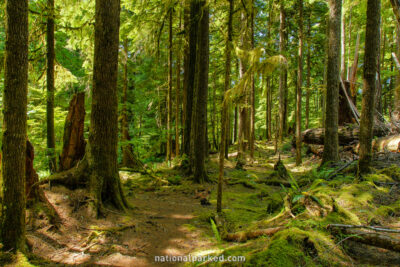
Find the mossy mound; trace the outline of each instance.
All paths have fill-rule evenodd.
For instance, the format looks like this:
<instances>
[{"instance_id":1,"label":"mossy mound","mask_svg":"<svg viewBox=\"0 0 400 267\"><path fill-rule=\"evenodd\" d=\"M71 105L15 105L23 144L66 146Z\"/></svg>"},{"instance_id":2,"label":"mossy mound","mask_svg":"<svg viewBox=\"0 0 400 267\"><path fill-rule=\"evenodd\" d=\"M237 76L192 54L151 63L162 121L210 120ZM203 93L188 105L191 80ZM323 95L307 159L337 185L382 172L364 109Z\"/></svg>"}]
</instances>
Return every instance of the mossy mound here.
<instances>
[{"instance_id":1,"label":"mossy mound","mask_svg":"<svg viewBox=\"0 0 400 267\"><path fill-rule=\"evenodd\" d=\"M295 227L279 232L274 235L266 249L250 257L244 266L272 266L276 267L315 266L342 266L346 265L345 255L343 253L328 236L321 232L313 231L305 231Z\"/></svg>"}]
</instances>

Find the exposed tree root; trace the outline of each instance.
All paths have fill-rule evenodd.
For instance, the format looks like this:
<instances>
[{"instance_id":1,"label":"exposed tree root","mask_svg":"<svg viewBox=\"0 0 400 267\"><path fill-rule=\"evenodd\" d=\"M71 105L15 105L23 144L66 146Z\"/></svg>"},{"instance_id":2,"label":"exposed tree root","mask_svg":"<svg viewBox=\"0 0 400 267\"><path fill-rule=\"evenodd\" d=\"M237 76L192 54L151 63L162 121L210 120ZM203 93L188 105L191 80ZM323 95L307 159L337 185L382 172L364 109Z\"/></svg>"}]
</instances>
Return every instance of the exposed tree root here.
<instances>
[{"instance_id":1,"label":"exposed tree root","mask_svg":"<svg viewBox=\"0 0 400 267\"><path fill-rule=\"evenodd\" d=\"M271 236L281 230L285 228L281 227L274 227L276 228L261 229L243 232L239 232L235 233L227 234L223 239L227 241L236 242L244 242L248 240L257 238L261 236Z\"/></svg>"},{"instance_id":2,"label":"exposed tree root","mask_svg":"<svg viewBox=\"0 0 400 267\"><path fill-rule=\"evenodd\" d=\"M376 232L382 232L399 233L399 231L397 230L380 228L367 226L343 225L337 224L339 225L329 225L328 228L332 233L337 234L342 234L351 235L354 237L349 238L350 240L377 247L378 247L393 251L400 252L400 239L396 239L390 236L382 234ZM370 231L360 230L356 229L358 228L364 228Z\"/></svg>"}]
</instances>

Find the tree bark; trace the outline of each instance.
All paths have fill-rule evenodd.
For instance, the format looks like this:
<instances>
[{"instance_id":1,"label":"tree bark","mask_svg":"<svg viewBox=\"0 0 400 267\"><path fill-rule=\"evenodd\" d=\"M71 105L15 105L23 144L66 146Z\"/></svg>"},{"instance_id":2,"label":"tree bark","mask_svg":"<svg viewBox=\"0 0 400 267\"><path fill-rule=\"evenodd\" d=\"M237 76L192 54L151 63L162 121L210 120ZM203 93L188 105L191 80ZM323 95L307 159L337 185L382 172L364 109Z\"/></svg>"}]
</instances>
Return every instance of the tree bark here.
<instances>
[{"instance_id":1,"label":"tree bark","mask_svg":"<svg viewBox=\"0 0 400 267\"><path fill-rule=\"evenodd\" d=\"M70 102L69 107L68 115L67 115L64 128L63 145L62 153L60 157L59 167L59 171L63 171L71 169L74 166L84 157L86 144L84 137L85 104L85 92L80 92L82 93L75 94Z\"/></svg>"},{"instance_id":2,"label":"tree bark","mask_svg":"<svg viewBox=\"0 0 400 267\"><path fill-rule=\"evenodd\" d=\"M393 104L394 110L392 111L398 112L398 117L400 120L400 71L398 68L397 70L396 81L395 85L394 94L394 106ZM398 58L400 58L400 24L397 24L396 27L396 46L397 50L396 53Z\"/></svg>"},{"instance_id":3,"label":"tree bark","mask_svg":"<svg viewBox=\"0 0 400 267\"><path fill-rule=\"evenodd\" d=\"M306 115L305 128L308 129L309 127L310 102L311 94L311 41L310 39L312 38L311 33L311 17L308 21L308 33L307 52L307 82L306 101Z\"/></svg>"},{"instance_id":4,"label":"tree bark","mask_svg":"<svg viewBox=\"0 0 400 267\"><path fill-rule=\"evenodd\" d=\"M46 43L47 45L47 103L46 109L47 135L47 154L49 162L49 167L50 173L54 173L57 169L56 161L55 144L54 117L54 69L55 51L54 42L55 44L54 35L54 0L47 0L47 7L49 11L47 15L47 29L46 33L47 39Z\"/></svg>"},{"instance_id":5,"label":"tree bark","mask_svg":"<svg viewBox=\"0 0 400 267\"><path fill-rule=\"evenodd\" d=\"M370 163L372 159L372 147L371 145L373 136L373 132L375 108L375 101L374 101L376 86L377 60L379 56L380 34L379 35L380 27L380 0L368 0L367 5L367 21L365 47L364 70L364 84L361 116L360 129L360 144L359 155L360 157L358 167L359 174L361 174L369 171Z\"/></svg>"},{"instance_id":6,"label":"tree bark","mask_svg":"<svg viewBox=\"0 0 400 267\"><path fill-rule=\"evenodd\" d=\"M339 89L339 77L340 73L339 64L340 57L339 56L341 40L340 34L341 24L342 0L329 0L330 11L329 14L329 44L328 51L327 74L327 90L326 94L325 125L326 132L325 135L325 143L323 157L323 163L330 162L334 162L339 160L338 147L338 111Z\"/></svg>"},{"instance_id":7,"label":"tree bark","mask_svg":"<svg viewBox=\"0 0 400 267\"><path fill-rule=\"evenodd\" d=\"M191 168L196 182L201 183L208 181L205 166L207 139L207 102L208 82L209 60L209 9L207 1L203 0L196 0L198 5L195 13L198 18L199 16L199 24L197 36L196 61L196 71L194 97L193 101L194 104L192 116L191 145Z\"/></svg>"},{"instance_id":8,"label":"tree bark","mask_svg":"<svg viewBox=\"0 0 400 267\"><path fill-rule=\"evenodd\" d=\"M286 95L287 87L286 89L287 75L287 69L282 69L280 74L279 85L279 124L280 122L279 131L279 139L282 143L284 137L286 133ZM284 5L284 1L280 1L280 27L279 34L280 38L279 45L279 50L281 55L285 56L286 52L286 17Z\"/></svg>"},{"instance_id":9,"label":"tree bark","mask_svg":"<svg viewBox=\"0 0 400 267\"><path fill-rule=\"evenodd\" d=\"M298 64L297 91L296 122L296 165L299 166L302 162L301 149L302 145L301 138L301 126L302 122L301 115L302 93L303 69L303 0L298 0L299 10L299 36L298 59Z\"/></svg>"},{"instance_id":10,"label":"tree bark","mask_svg":"<svg viewBox=\"0 0 400 267\"><path fill-rule=\"evenodd\" d=\"M250 102L250 119L249 144L250 156L251 160L254 160L255 130L255 80L254 73L252 73L251 81ZM253 49L255 48L254 29L254 19L255 15L254 0L250 0L251 6L249 7L250 13L249 22L250 32L251 48Z\"/></svg>"},{"instance_id":11,"label":"tree bark","mask_svg":"<svg viewBox=\"0 0 400 267\"><path fill-rule=\"evenodd\" d=\"M228 126L227 120L228 110L228 100L226 99L224 94L222 105L221 118L221 138L219 154L219 174L218 179L217 202L217 211L219 214L222 210L222 190L224 173L224 169L225 149L227 144L226 139L228 134L227 130ZM228 91L230 87L231 79L230 75L231 73L231 62L232 30L233 26L232 26L234 7L234 0L228 0L229 4L229 9L227 25L227 36L225 50L225 73L224 92Z\"/></svg>"},{"instance_id":12,"label":"tree bark","mask_svg":"<svg viewBox=\"0 0 400 267\"><path fill-rule=\"evenodd\" d=\"M185 107L184 136L183 153L190 156L191 148L191 141L190 141L192 126L192 116L194 92L195 81L196 67L196 49L197 45L198 25L198 14L197 10L199 9L198 5L197 0L186 0L185 4L185 8L188 8L188 4L190 6L189 10L190 14L189 16L187 25L185 25L186 30L184 30L188 32L188 43L187 66L185 63L185 73L186 83L184 88L186 97L185 100Z\"/></svg>"},{"instance_id":13,"label":"tree bark","mask_svg":"<svg viewBox=\"0 0 400 267\"><path fill-rule=\"evenodd\" d=\"M173 10L172 7L169 11L169 40L168 67L168 81L167 104L167 147L166 160L171 162L172 158L172 138L171 134L172 126L172 87L173 79L172 56L172 52L173 46L172 48L173 40L173 31L172 27L173 19Z\"/></svg>"},{"instance_id":14,"label":"tree bark","mask_svg":"<svg viewBox=\"0 0 400 267\"><path fill-rule=\"evenodd\" d=\"M175 155L178 157L180 154L180 139L179 128L181 121L180 113L180 109L181 103L180 104L181 92L181 55L180 51L177 51L177 56L176 77L176 81L175 102ZM179 27L180 31L182 27L181 22L181 18L182 16L180 14ZM181 39L179 39L179 48L181 48L182 44Z\"/></svg>"},{"instance_id":15,"label":"tree bark","mask_svg":"<svg viewBox=\"0 0 400 267\"><path fill-rule=\"evenodd\" d=\"M102 207L102 203L109 201L118 209L123 210L128 206L123 194L118 171L117 155L118 135L118 109L117 86L118 64L119 36L119 27L120 1L96 0L95 25L95 42L91 117L89 136L89 146L87 158L90 172L89 185L92 203L91 203L93 215L98 215Z\"/></svg>"},{"instance_id":16,"label":"tree bark","mask_svg":"<svg viewBox=\"0 0 400 267\"><path fill-rule=\"evenodd\" d=\"M1 226L1 239L4 251L11 251L15 254L18 250L25 251L25 207L26 203L25 188L25 170L27 130L27 100L28 78L28 0L8 0L6 3L6 18L5 22L6 26L4 90L3 95L3 133L2 148L3 154L2 163L3 185L3 194Z\"/></svg>"}]
</instances>

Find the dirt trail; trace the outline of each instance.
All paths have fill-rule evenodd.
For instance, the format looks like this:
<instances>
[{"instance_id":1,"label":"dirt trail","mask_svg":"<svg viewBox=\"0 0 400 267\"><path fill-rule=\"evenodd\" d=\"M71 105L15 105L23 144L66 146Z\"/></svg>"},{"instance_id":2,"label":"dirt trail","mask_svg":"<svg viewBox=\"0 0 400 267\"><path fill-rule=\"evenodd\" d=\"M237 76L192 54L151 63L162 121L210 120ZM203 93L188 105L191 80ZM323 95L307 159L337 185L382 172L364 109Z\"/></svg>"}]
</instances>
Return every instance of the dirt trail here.
<instances>
[{"instance_id":1,"label":"dirt trail","mask_svg":"<svg viewBox=\"0 0 400 267\"><path fill-rule=\"evenodd\" d=\"M55 187L50 191L46 189L46 194L63 220L62 226L58 229L49 226L40 212L36 215L36 219L31 224L36 230L28 230L28 239L33 249L33 253L53 262L55 266L59 265L104 266L133 266L137 267L146 266L176 266L180 263L161 263L155 262L155 256L186 256L198 249L209 247L214 244L204 233L210 229L195 228L188 224L195 218L195 212L205 209L193 195L180 192L137 192L134 197L129 197L128 200L134 208L130 210L130 214L125 215L109 210L106 218L95 220L88 218L85 213L84 200L85 191L71 191L61 187ZM117 228L126 227L126 229L114 230Z\"/></svg>"}]
</instances>

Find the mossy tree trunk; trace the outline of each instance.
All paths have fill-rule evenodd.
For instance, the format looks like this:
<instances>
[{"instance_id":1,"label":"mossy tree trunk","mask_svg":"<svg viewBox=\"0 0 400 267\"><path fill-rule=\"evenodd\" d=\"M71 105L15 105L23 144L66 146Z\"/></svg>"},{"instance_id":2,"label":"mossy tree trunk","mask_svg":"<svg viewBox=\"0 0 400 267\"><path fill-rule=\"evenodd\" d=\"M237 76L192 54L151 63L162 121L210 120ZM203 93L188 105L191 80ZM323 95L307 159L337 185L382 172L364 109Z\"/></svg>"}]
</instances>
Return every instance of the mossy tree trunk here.
<instances>
[{"instance_id":1,"label":"mossy tree trunk","mask_svg":"<svg viewBox=\"0 0 400 267\"><path fill-rule=\"evenodd\" d=\"M400 120L400 72L398 69L397 71L396 80L394 92L394 110L392 111L398 112L398 117ZM396 53L398 58L400 58L400 25L398 22L396 25L396 49L397 49Z\"/></svg>"},{"instance_id":2,"label":"mossy tree trunk","mask_svg":"<svg viewBox=\"0 0 400 267\"><path fill-rule=\"evenodd\" d=\"M250 99L250 105L249 112L250 110L249 122L250 126L249 137L249 144L250 156L251 160L254 160L254 156L255 136L255 111L256 113L255 106L255 84L254 73L252 73L251 82ZM255 49L254 28L254 21L255 15L254 0L249 1L250 6L248 8L250 13L249 20L248 22L249 26L251 45L251 49Z\"/></svg>"},{"instance_id":3,"label":"mossy tree trunk","mask_svg":"<svg viewBox=\"0 0 400 267\"><path fill-rule=\"evenodd\" d=\"M202 0L196 0L197 7L195 11L196 16L199 17L199 22L196 54L196 72L193 103L194 102L192 117L191 144L191 168L196 182L201 183L209 180L208 179L205 167L205 162L207 150L207 116L208 82L209 60L209 10L208 1Z\"/></svg>"},{"instance_id":4,"label":"mossy tree trunk","mask_svg":"<svg viewBox=\"0 0 400 267\"><path fill-rule=\"evenodd\" d=\"M92 98L91 117L89 135L89 146L86 157L88 161L89 174L89 185L92 203L91 203L93 215L97 215L101 208L103 202L108 201L112 203L117 209L124 210L127 206L122 190L118 170L117 156L118 134L118 109L117 86L118 64L119 36L119 23L120 1L96 0L95 27L95 44Z\"/></svg>"},{"instance_id":5,"label":"mossy tree trunk","mask_svg":"<svg viewBox=\"0 0 400 267\"><path fill-rule=\"evenodd\" d=\"M327 70L327 85L325 107L325 134L323 158L323 163L330 162L334 162L339 160L339 156L338 152L339 148L338 139L338 108L339 94L340 60L341 19L342 5L342 0L329 0L329 26L328 33L329 37Z\"/></svg>"},{"instance_id":6,"label":"mossy tree trunk","mask_svg":"<svg viewBox=\"0 0 400 267\"><path fill-rule=\"evenodd\" d=\"M302 147L301 132L302 118L301 113L302 93L303 71L303 0L298 0L299 10L299 36L298 59L298 68L297 75L298 73L297 82L297 92L296 97L297 101L296 110L296 164L298 166L302 163L301 148Z\"/></svg>"},{"instance_id":7,"label":"mossy tree trunk","mask_svg":"<svg viewBox=\"0 0 400 267\"><path fill-rule=\"evenodd\" d=\"M7 251L11 251L15 253L19 250L25 251L25 207L26 203L25 188L25 176L27 128L27 99L28 75L28 0L8 0L6 3L6 22L5 65L4 83L3 104L3 112L4 116L2 150L3 154L2 163L3 185L3 196L1 226L1 241L3 245L3 250Z\"/></svg>"},{"instance_id":8,"label":"mossy tree trunk","mask_svg":"<svg viewBox=\"0 0 400 267\"><path fill-rule=\"evenodd\" d=\"M281 142L286 133L286 117L287 113L286 108L287 108L286 104L287 84L287 69L282 69L280 74L279 85L279 138ZM286 41L287 43L286 36L286 16L284 4L284 1L280 1L280 27L279 34L280 38L279 45L279 51L281 55L285 56L286 52Z\"/></svg>"},{"instance_id":9,"label":"mossy tree trunk","mask_svg":"<svg viewBox=\"0 0 400 267\"><path fill-rule=\"evenodd\" d=\"M55 142L54 119L54 81L55 83L54 74L55 46L54 31L54 0L47 0L47 7L48 11L47 18L47 29L46 33L47 37L47 108L46 112L47 132L47 154L49 162L49 169L51 173L55 172L57 168L56 163Z\"/></svg>"},{"instance_id":10,"label":"mossy tree trunk","mask_svg":"<svg viewBox=\"0 0 400 267\"><path fill-rule=\"evenodd\" d=\"M239 115L238 136L238 149L236 169L237 168L241 169L246 162L245 151L246 151L249 139L249 109L248 107L252 88L245 88L244 90L245 94L243 102L239 106L238 111ZM240 45L242 50L247 51L251 48L250 27L251 14L245 12L251 7L247 6L245 10L242 10L241 15L241 28ZM239 79L242 79L246 72L248 67L248 59L244 57L239 59Z\"/></svg>"},{"instance_id":11,"label":"mossy tree trunk","mask_svg":"<svg viewBox=\"0 0 400 267\"><path fill-rule=\"evenodd\" d=\"M370 165L372 158L372 143L374 122L375 106L375 96L376 84L377 64L379 55L380 37L380 0L368 0L367 5L367 21L365 46L364 69L364 82L361 117L360 128L360 134L359 163L358 167L359 173L364 173L369 171Z\"/></svg>"},{"instance_id":12,"label":"mossy tree trunk","mask_svg":"<svg viewBox=\"0 0 400 267\"><path fill-rule=\"evenodd\" d=\"M167 103L167 139L166 156L166 160L171 162L172 158L172 137L171 133L172 127L172 95L173 73L172 61L173 51L172 53L173 45L173 30L172 26L173 20L173 10L172 7L169 11L169 26L168 30L169 34L168 53L168 80Z\"/></svg>"},{"instance_id":13,"label":"mossy tree trunk","mask_svg":"<svg viewBox=\"0 0 400 267\"><path fill-rule=\"evenodd\" d=\"M227 119L228 115L228 101L224 95L223 99L221 115L221 138L219 156L219 174L218 181L217 204L217 212L222 212L222 190L224 171L224 162L227 142L226 141L228 134L228 123ZM231 81L231 67L232 33L232 24L233 20L234 4L234 0L228 0L229 4L229 9L227 25L227 36L225 50L225 75L224 90L225 92L229 90Z\"/></svg>"}]
</instances>

